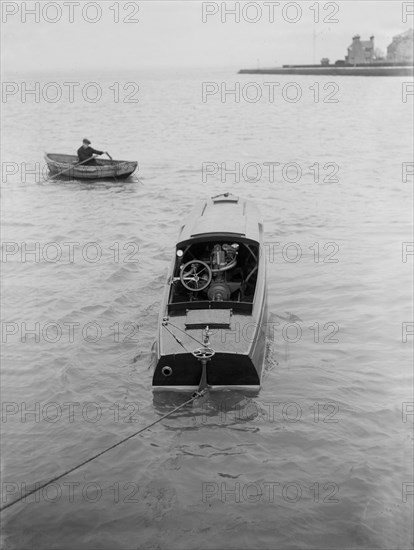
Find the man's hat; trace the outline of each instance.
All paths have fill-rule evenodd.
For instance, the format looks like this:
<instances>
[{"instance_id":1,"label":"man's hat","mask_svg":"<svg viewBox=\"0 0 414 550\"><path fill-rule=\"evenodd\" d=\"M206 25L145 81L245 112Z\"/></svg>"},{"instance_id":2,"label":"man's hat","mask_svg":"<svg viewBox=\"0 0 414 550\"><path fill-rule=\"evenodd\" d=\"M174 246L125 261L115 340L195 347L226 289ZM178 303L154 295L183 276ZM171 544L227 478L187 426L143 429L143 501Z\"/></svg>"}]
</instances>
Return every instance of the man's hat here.
<instances>
[{"instance_id":1,"label":"man's hat","mask_svg":"<svg viewBox=\"0 0 414 550\"><path fill-rule=\"evenodd\" d=\"M91 145L91 141L86 138L84 138L83 141L83 143L85 143L89 145L90 143Z\"/></svg>"}]
</instances>

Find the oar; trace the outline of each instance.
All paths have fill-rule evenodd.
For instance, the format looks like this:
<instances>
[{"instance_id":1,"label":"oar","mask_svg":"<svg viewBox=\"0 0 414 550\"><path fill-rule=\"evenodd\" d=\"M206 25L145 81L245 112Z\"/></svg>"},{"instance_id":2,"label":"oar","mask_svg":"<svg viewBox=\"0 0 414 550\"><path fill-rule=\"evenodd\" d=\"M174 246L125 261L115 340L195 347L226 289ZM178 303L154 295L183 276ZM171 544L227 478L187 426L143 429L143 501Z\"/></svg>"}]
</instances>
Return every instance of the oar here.
<instances>
[{"instance_id":1,"label":"oar","mask_svg":"<svg viewBox=\"0 0 414 550\"><path fill-rule=\"evenodd\" d=\"M113 158L108 154L110 153L106 152L105 153L109 158L112 162Z\"/></svg>"},{"instance_id":2,"label":"oar","mask_svg":"<svg viewBox=\"0 0 414 550\"><path fill-rule=\"evenodd\" d=\"M50 177L49 179L52 179L61 175L85 163L94 158L94 156L92 156L87 159L68 168Z\"/></svg>"}]
</instances>

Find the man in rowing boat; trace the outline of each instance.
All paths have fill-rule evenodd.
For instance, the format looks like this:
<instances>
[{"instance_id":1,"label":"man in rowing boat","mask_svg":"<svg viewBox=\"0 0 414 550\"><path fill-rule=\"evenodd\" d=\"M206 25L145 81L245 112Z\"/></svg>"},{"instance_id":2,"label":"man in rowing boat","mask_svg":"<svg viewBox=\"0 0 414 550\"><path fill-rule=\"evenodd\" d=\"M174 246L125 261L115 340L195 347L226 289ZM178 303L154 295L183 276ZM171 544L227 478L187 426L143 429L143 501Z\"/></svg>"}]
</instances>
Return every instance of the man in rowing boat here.
<instances>
[{"instance_id":1,"label":"man in rowing boat","mask_svg":"<svg viewBox=\"0 0 414 550\"><path fill-rule=\"evenodd\" d=\"M89 146L91 143L86 137L83 141L82 146L78 149L77 153L80 164L81 163L84 165L97 165L96 161L93 157L93 154L101 155L105 152L96 150Z\"/></svg>"}]
</instances>

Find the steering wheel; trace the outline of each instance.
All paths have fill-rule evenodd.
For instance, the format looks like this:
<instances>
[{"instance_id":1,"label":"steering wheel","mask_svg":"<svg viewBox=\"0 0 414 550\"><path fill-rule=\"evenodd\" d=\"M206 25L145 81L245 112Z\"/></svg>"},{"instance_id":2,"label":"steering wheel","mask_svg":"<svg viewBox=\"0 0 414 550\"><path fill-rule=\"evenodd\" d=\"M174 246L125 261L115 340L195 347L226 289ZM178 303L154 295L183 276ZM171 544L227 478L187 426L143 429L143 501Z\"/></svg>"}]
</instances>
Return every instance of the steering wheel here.
<instances>
[{"instance_id":1,"label":"steering wheel","mask_svg":"<svg viewBox=\"0 0 414 550\"><path fill-rule=\"evenodd\" d=\"M204 359L208 360L215 355L215 351L213 349L209 348L199 348L197 349L196 349L192 352L193 356L200 360Z\"/></svg>"},{"instance_id":2,"label":"steering wheel","mask_svg":"<svg viewBox=\"0 0 414 550\"><path fill-rule=\"evenodd\" d=\"M180 274L180 280L184 287L188 290L197 292L206 289L209 285L212 279L212 272L209 266L205 262L197 260L193 260L186 263L182 268Z\"/></svg>"}]
</instances>

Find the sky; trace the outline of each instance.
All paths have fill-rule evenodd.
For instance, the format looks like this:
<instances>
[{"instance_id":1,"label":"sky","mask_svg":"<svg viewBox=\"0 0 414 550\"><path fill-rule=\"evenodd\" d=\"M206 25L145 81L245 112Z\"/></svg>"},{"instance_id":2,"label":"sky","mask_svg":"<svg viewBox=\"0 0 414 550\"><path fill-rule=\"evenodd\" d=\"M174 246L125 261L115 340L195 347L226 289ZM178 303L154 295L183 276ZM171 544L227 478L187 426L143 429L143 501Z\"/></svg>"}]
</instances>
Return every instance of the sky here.
<instances>
[{"instance_id":1,"label":"sky","mask_svg":"<svg viewBox=\"0 0 414 550\"><path fill-rule=\"evenodd\" d=\"M70 0L26 2L2 0L1 44L2 48L2 73L17 72L30 73L84 71L127 70L141 68L219 67L250 68L296 63L319 63L322 57L327 57L333 62L344 57L353 35L360 34L362 39L368 40L371 35L375 35L375 45L385 52L393 36L414 26L413 15L403 16L403 9L412 10L413 2L402 2L398 0L342 0L334 2L322 1L274 2L272 7L269 2L204 2L196 0L175 1L171 0L123 1L107 0L96 2ZM240 11L240 21L236 22L230 11L235 9Z\"/></svg>"}]
</instances>

